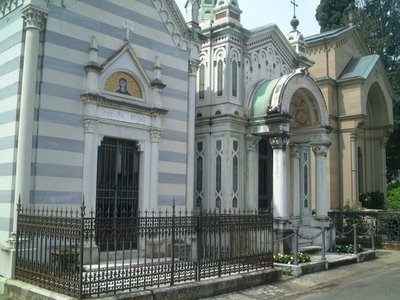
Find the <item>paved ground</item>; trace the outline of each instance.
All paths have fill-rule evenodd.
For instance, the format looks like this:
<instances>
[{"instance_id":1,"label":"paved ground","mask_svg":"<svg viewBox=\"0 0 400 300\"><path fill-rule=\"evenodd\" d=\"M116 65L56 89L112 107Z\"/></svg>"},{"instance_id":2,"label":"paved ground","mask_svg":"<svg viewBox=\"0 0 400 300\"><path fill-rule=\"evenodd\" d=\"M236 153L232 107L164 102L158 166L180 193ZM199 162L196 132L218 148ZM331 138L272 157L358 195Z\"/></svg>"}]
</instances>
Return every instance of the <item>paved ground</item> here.
<instances>
[{"instance_id":1,"label":"paved ground","mask_svg":"<svg viewBox=\"0 0 400 300\"><path fill-rule=\"evenodd\" d=\"M222 300L271 299L300 299L304 300L313 299L364 299L400 299L400 287L398 283L400 276L400 252L380 250L377 254L378 258L367 262L349 265L326 271L306 275L296 278L286 277L281 281L274 284L267 285L213 297L205 299Z\"/></svg>"}]
</instances>

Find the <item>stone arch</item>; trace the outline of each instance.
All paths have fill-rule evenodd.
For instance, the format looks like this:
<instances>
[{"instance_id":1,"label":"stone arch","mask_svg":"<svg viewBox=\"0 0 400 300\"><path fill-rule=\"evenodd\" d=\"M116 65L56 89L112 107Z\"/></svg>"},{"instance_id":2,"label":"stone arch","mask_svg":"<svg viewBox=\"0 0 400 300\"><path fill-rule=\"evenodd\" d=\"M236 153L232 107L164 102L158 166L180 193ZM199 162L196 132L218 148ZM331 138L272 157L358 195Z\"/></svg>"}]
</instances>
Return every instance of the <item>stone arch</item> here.
<instances>
[{"instance_id":1,"label":"stone arch","mask_svg":"<svg viewBox=\"0 0 400 300\"><path fill-rule=\"evenodd\" d=\"M380 86L376 81L370 87L368 91L367 97L365 103L363 103L362 111L366 112L367 118L367 127L375 127L384 126L390 123L390 116L387 105L385 97L382 90Z\"/></svg>"},{"instance_id":2,"label":"stone arch","mask_svg":"<svg viewBox=\"0 0 400 300\"><path fill-rule=\"evenodd\" d=\"M314 80L308 75L308 71L305 69L298 69L293 73L283 76L278 80L271 98L271 104L268 110L268 114L275 113L279 113L283 115L289 115L291 102L296 93L308 94L308 97L311 97L316 111L315 113L319 113L319 124L324 127L329 126L329 117L327 107L322 92Z\"/></svg>"}]
</instances>

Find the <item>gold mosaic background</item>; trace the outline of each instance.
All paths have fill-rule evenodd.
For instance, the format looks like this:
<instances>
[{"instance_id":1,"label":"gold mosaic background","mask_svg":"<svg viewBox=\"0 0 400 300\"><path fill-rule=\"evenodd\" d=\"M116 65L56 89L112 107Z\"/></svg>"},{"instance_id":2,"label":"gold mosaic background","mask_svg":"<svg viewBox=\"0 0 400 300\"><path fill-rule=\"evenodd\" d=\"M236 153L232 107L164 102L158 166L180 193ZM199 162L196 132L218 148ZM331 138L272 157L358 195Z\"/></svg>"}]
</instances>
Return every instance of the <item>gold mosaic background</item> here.
<instances>
[{"instance_id":1,"label":"gold mosaic background","mask_svg":"<svg viewBox=\"0 0 400 300\"><path fill-rule=\"evenodd\" d=\"M137 80L130 75L126 73L122 72L117 72L115 73L114 73L106 80L104 89L105 91L116 92L119 88L119 82L120 78L125 78L127 82L127 89L130 95L136 97L142 98L142 92L138 83Z\"/></svg>"}]
</instances>

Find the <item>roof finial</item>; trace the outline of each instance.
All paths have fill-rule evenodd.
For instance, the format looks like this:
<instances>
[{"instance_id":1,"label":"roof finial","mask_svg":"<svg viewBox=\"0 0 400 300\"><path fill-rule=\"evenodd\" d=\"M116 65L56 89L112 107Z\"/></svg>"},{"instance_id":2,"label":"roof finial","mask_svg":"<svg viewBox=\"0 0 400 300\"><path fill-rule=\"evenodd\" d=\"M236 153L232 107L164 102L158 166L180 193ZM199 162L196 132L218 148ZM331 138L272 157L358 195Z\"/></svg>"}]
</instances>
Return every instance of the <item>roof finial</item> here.
<instances>
[{"instance_id":1,"label":"roof finial","mask_svg":"<svg viewBox=\"0 0 400 300\"><path fill-rule=\"evenodd\" d=\"M293 14L293 18L296 18L296 7L298 7L298 4L296 4L296 0L292 0L291 2L293 5L294 13Z\"/></svg>"},{"instance_id":2,"label":"roof finial","mask_svg":"<svg viewBox=\"0 0 400 300\"><path fill-rule=\"evenodd\" d=\"M297 5L296 0L291 0L291 4L293 4L293 11L294 9L293 15L293 19L291 21L291 25L293 28L293 30L297 30L297 26L299 25L299 21L296 17L296 7L298 7L298 3Z\"/></svg>"}]
</instances>

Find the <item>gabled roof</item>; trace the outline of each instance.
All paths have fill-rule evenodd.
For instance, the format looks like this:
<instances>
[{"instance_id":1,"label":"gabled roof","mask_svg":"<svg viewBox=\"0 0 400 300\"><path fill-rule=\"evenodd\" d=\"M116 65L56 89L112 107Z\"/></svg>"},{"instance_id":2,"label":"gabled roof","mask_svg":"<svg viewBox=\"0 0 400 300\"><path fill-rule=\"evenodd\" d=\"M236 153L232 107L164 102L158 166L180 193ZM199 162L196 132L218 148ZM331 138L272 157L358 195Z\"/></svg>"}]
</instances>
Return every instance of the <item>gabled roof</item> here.
<instances>
[{"instance_id":1,"label":"gabled roof","mask_svg":"<svg viewBox=\"0 0 400 300\"><path fill-rule=\"evenodd\" d=\"M340 48L344 45L350 42L355 42L358 50L361 56L366 56L371 54L365 43L365 42L362 38L357 26L353 25L349 25L344 27L328 31L307 37L304 39L308 46L308 53L317 52L324 52L329 51L332 49Z\"/></svg>"},{"instance_id":2,"label":"gabled roof","mask_svg":"<svg viewBox=\"0 0 400 300\"><path fill-rule=\"evenodd\" d=\"M347 27L343 27L335 29L317 34L311 36L305 37L305 39L306 43L310 43L317 42L317 41L329 38L333 38L338 37L343 34L352 30L355 26L345 26Z\"/></svg>"},{"instance_id":3,"label":"gabled roof","mask_svg":"<svg viewBox=\"0 0 400 300\"><path fill-rule=\"evenodd\" d=\"M377 55L369 55L371 56L366 56L358 58L354 58L350 60L350 61L345 68L342 73L339 77L339 80L344 80L356 78L360 78L367 79L367 78L379 60L379 56Z\"/></svg>"}]
</instances>

